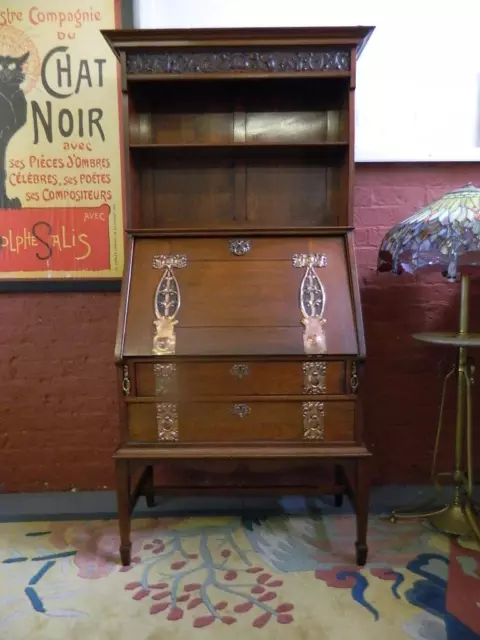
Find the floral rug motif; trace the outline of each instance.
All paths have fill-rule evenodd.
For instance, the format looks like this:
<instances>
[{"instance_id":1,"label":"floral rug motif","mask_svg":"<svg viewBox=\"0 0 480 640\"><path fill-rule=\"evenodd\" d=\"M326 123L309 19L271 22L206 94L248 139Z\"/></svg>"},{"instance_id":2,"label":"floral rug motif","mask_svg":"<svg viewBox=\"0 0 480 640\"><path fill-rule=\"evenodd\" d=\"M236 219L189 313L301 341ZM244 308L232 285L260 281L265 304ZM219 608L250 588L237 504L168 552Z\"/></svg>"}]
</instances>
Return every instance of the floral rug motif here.
<instances>
[{"instance_id":1,"label":"floral rug motif","mask_svg":"<svg viewBox=\"0 0 480 640\"><path fill-rule=\"evenodd\" d=\"M260 520L236 517L138 519L133 521L133 566L122 568L117 553L119 542L116 521L33 522L0 524L0 638L7 640L39 639L100 640L195 640L246 637L262 640L343 640L351 637L357 640L480 640L480 550L469 540L452 541L421 524L403 522L394 525L373 517L369 526L369 564L361 570L354 564L355 521L352 516L276 516Z\"/></svg>"}]
</instances>

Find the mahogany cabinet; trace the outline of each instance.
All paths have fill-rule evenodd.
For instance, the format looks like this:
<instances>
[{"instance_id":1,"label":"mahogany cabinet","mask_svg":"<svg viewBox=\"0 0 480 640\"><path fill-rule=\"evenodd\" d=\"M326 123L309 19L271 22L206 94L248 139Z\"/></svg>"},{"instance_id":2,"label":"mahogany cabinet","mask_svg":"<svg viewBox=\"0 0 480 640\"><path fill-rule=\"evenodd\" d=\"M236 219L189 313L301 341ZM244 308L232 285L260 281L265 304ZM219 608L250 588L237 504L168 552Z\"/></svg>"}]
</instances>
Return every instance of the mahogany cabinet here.
<instances>
[{"instance_id":1,"label":"mahogany cabinet","mask_svg":"<svg viewBox=\"0 0 480 640\"><path fill-rule=\"evenodd\" d=\"M346 492L354 503L357 519L356 562L366 564L370 454L363 441L361 395L365 345L352 234L352 220L355 65L372 28L355 28L104 31L104 35L121 63L129 249L124 274L116 350L121 400L121 443L115 455L122 564L130 564L130 516L138 495L146 495L148 505L154 505L154 494L247 493L332 493L338 505Z\"/></svg>"}]
</instances>

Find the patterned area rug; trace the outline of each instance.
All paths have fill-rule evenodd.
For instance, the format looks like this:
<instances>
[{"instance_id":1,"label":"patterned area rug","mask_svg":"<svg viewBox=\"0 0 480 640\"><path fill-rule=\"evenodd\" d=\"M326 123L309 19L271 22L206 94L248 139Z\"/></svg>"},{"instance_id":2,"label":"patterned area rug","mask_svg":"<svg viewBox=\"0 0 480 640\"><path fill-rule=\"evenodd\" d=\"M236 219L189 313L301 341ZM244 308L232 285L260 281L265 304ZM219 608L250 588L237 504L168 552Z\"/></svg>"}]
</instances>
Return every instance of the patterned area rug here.
<instances>
[{"instance_id":1,"label":"patterned area rug","mask_svg":"<svg viewBox=\"0 0 480 640\"><path fill-rule=\"evenodd\" d=\"M71 640L189 640L245 638L263 640L386 640L408 639L435 640L471 640L480 638L480 550L467 541L451 541L418 523L390 524L374 517L370 525L370 563L360 571L353 563L354 520L352 516L284 516L261 520L235 517L190 518L134 520L133 565L125 570L117 561L118 535L115 521L36 522L0 524L0 639Z\"/></svg>"}]
</instances>

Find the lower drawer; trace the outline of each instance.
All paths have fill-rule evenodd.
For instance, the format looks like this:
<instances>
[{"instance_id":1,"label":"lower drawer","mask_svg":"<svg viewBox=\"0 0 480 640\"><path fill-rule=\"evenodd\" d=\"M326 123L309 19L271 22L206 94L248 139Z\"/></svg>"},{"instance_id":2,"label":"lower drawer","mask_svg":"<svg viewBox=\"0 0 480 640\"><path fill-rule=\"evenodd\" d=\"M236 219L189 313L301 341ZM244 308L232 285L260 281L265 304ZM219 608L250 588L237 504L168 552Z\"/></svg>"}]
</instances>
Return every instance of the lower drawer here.
<instances>
[{"instance_id":1,"label":"lower drawer","mask_svg":"<svg viewBox=\"0 0 480 640\"><path fill-rule=\"evenodd\" d=\"M259 401L246 403L238 402L212 402L174 403L128 402L129 433L131 441L152 442L212 443L270 441L304 441L332 443L354 442L354 421L355 405L354 401L270 401Z\"/></svg>"}]
</instances>

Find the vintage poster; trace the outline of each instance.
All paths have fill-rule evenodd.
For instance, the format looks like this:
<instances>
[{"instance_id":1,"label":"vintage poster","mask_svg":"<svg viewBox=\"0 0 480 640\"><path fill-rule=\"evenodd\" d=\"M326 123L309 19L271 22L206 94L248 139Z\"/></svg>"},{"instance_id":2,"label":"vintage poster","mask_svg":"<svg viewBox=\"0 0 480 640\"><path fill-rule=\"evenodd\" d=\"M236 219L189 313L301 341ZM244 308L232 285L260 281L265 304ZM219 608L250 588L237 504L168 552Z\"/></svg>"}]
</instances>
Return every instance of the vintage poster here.
<instances>
[{"instance_id":1,"label":"vintage poster","mask_svg":"<svg viewBox=\"0 0 480 640\"><path fill-rule=\"evenodd\" d=\"M90 3L61 0L0 0L0 280L18 280L113 279L121 277L123 266L123 225L122 150L120 125L119 72L116 59L99 30L120 27L119 0L96 0Z\"/></svg>"}]
</instances>

